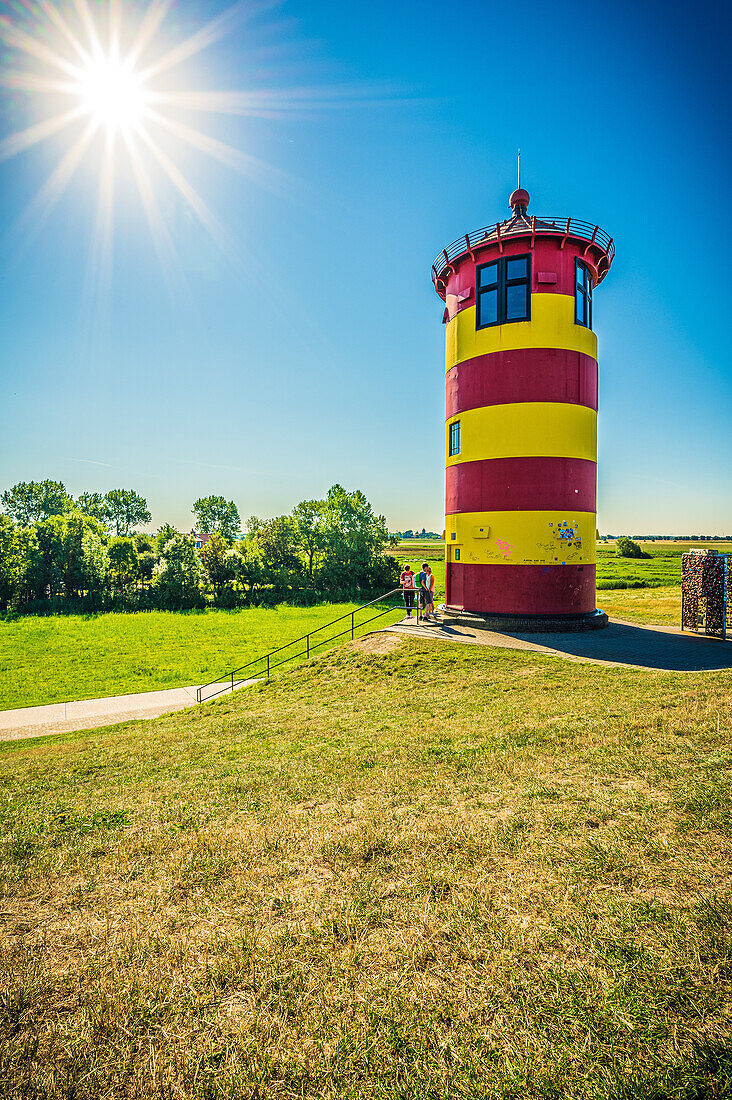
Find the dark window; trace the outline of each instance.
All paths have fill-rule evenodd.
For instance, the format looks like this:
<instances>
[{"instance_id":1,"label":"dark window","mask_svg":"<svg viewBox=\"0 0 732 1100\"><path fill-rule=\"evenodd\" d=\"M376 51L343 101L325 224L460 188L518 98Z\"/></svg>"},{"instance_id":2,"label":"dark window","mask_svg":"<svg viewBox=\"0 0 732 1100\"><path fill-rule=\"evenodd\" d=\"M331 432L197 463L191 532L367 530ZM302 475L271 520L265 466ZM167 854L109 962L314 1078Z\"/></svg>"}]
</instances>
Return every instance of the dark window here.
<instances>
[{"instance_id":1,"label":"dark window","mask_svg":"<svg viewBox=\"0 0 732 1100\"><path fill-rule=\"evenodd\" d=\"M575 311L575 322L588 328L592 329L592 295L593 289L592 276L588 267L581 260L576 260Z\"/></svg>"},{"instance_id":2,"label":"dark window","mask_svg":"<svg viewBox=\"0 0 732 1100\"><path fill-rule=\"evenodd\" d=\"M525 319L528 314L528 305L527 298L528 288L525 284L513 285L509 284L506 289L506 322Z\"/></svg>"},{"instance_id":3,"label":"dark window","mask_svg":"<svg viewBox=\"0 0 732 1100\"><path fill-rule=\"evenodd\" d=\"M478 305L480 317L478 324L479 327L498 323L498 288L491 288L480 293L478 301Z\"/></svg>"},{"instance_id":4,"label":"dark window","mask_svg":"<svg viewBox=\"0 0 732 1100\"><path fill-rule=\"evenodd\" d=\"M526 320L530 319L530 257L526 255L517 257L507 257L477 267L477 300L476 327L480 328L492 325Z\"/></svg>"},{"instance_id":5,"label":"dark window","mask_svg":"<svg viewBox=\"0 0 732 1100\"><path fill-rule=\"evenodd\" d=\"M460 452L460 420L451 423L449 430L449 457L457 456Z\"/></svg>"}]
</instances>

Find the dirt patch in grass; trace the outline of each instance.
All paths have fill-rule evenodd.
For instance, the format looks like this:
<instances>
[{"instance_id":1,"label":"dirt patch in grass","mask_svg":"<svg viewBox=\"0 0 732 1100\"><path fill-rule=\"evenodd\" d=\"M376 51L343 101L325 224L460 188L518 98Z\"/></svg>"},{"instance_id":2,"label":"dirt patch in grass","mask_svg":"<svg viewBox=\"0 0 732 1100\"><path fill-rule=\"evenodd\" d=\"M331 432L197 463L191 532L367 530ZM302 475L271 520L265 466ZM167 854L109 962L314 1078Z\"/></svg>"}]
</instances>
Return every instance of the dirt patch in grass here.
<instances>
[{"instance_id":1,"label":"dirt patch in grass","mask_svg":"<svg viewBox=\"0 0 732 1100\"><path fill-rule=\"evenodd\" d=\"M387 654L402 647L403 639L396 634L381 632L374 632L363 637L352 643L352 649L358 652L378 654Z\"/></svg>"}]
</instances>

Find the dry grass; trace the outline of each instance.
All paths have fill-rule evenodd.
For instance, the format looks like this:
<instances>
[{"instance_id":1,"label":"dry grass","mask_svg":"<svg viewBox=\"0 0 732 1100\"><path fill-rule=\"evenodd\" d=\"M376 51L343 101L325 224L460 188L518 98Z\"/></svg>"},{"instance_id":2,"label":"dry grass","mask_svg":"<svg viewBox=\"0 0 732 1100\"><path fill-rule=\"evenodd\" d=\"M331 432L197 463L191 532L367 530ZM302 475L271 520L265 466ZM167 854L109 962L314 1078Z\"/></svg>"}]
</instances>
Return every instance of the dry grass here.
<instances>
[{"instance_id":1,"label":"dry grass","mask_svg":"<svg viewBox=\"0 0 732 1100\"><path fill-rule=\"evenodd\" d=\"M572 663L529 653L449 646L391 637L385 652L357 642L284 676L198 710L113 729L2 746L2 969L0 1093L9 1098L353 1098L539 1098L679 1100L728 1097L732 1093L730 715L732 679L725 673L675 675Z\"/></svg>"},{"instance_id":2,"label":"dry grass","mask_svg":"<svg viewBox=\"0 0 732 1100\"><path fill-rule=\"evenodd\" d=\"M681 590L679 585L653 588L597 591L597 605L610 615L629 621L680 627L681 619Z\"/></svg>"}]
</instances>

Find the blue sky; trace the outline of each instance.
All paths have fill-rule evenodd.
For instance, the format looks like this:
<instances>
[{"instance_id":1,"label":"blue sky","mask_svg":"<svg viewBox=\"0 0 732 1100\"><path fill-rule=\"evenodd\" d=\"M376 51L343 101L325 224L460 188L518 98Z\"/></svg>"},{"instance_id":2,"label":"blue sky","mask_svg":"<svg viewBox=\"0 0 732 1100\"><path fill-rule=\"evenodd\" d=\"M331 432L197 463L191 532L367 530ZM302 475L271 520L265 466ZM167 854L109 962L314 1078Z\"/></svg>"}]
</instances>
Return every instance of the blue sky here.
<instances>
[{"instance_id":1,"label":"blue sky","mask_svg":"<svg viewBox=\"0 0 732 1100\"><path fill-rule=\"evenodd\" d=\"M172 271L160 264L124 158L116 162L115 232L109 285L102 281L91 245L99 159L87 157L50 216L30 233L18 220L70 143L66 132L0 164L0 222L3 232L0 308L0 483L57 477L73 492L133 486L149 500L155 527L168 521L189 529L191 502L212 492L235 500L243 517L288 511L298 500L321 496L334 481L363 490L394 528L443 526L444 328L429 269L436 252L463 233L508 215L518 145L532 212L596 221L615 238L617 260L594 300L600 364L599 525L602 532L732 533L732 381L723 257L729 238L729 6L708 4L527 2L516 8L471 0L456 6L420 1L343 4L326 0L285 0L277 6L241 5L223 37L175 71L182 86L282 92L272 117L189 115L206 132L272 167L256 179L181 148L178 161L223 226L223 241L215 242L160 173L154 188L179 261ZM178 0L160 31L162 42L184 38L226 5ZM5 91L0 122L4 136L43 117L38 97ZM147 5L123 4L133 20Z\"/></svg>"}]
</instances>

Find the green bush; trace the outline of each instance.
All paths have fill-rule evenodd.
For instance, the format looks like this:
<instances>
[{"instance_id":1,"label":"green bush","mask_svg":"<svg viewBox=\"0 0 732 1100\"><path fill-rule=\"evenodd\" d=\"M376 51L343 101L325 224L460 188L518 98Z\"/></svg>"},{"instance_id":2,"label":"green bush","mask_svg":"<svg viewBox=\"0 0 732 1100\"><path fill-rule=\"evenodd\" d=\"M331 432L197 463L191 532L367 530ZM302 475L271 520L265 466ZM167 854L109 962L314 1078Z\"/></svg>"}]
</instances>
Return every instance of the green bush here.
<instances>
[{"instance_id":1,"label":"green bush","mask_svg":"<svg viewBox=\"0 0 732 1100\"><path fill-rule=\"evenodd\" d=\"M616 546L617 552L620 557L637 559L648 559L652 556L641 549L640 545L629 538L625 537L621 537L616 540Z\"/></svg>"}]
</instances>

